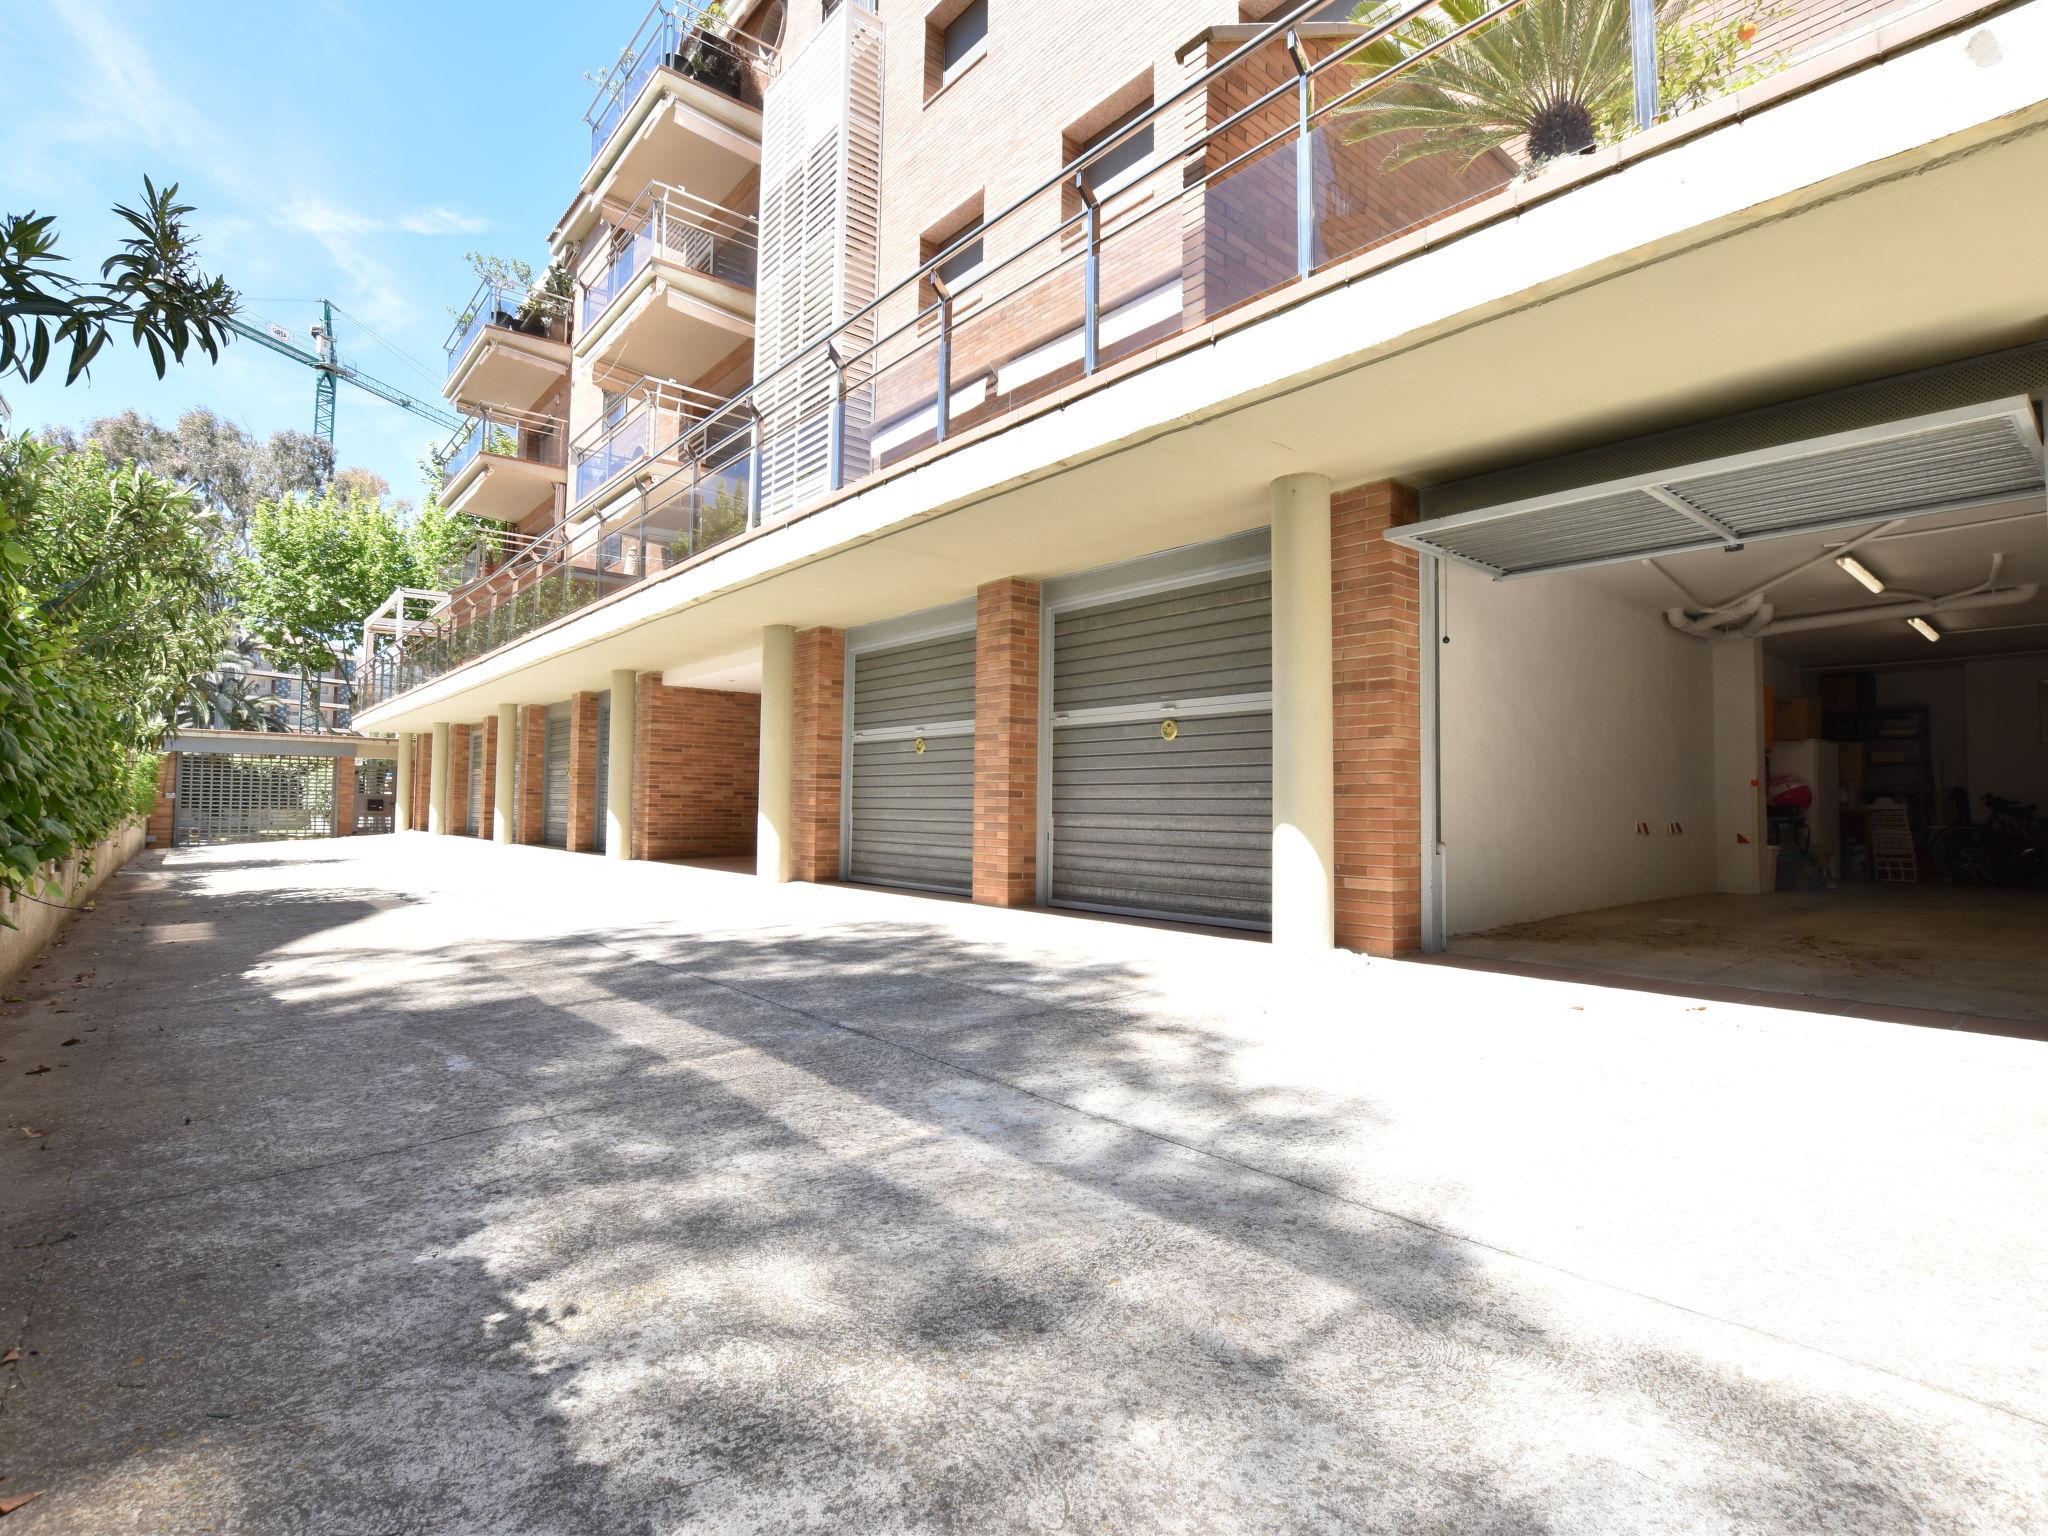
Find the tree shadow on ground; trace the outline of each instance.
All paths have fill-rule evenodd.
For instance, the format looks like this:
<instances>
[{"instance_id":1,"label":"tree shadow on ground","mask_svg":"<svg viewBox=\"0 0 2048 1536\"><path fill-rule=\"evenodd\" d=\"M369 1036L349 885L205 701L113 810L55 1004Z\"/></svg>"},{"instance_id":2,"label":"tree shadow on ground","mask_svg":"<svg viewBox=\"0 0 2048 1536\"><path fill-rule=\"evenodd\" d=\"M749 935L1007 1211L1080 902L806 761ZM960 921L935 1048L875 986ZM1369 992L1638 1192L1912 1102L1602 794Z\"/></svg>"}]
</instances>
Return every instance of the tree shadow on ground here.
<instances>
[{"instance_id":1,"label":"tree shadow on ground","mask_svg":"<svg viewBox=\"0 0 2048 1536\"><path fill-rule=\"evenodd\" d=\"M227 984L165 1009L116 1008L128 1076L95 1094L74 1084L50 1134L78 1144L57 1201L12 1246L6 1316L39 1353L0 1399L12 1486L49 1488L21 1530L666 1532L685 1530L1184 1530L1913 1529L2011 1513L2010 1456L1851 1371L1802 1378L1797 1360L1728 1348L1718 1325L1570 1284L1315 1185L1315 1154L1332 1117L1373 1107L1237 1085L1227 1038L1162 1017L1149 976L1111 960L1061 967L918 915L798 936L684 932L658 923L504 940L482 914L453 920L447 942L397 955L341 937L402 903L422 923L448 904L361 886L309 890L282 860L231 861L264 891L208 894L222 860L140 900L169 915L191 900L226 918L192 955L134 957L107 996L134 1000L194 972ZM1119 1111L1161 1108L1185 1133L1164 1137ZM0 1040L50 1021L0 1021ZM188 1138L187 1105L215 1107Z\"/></svg>"}]
</instances>

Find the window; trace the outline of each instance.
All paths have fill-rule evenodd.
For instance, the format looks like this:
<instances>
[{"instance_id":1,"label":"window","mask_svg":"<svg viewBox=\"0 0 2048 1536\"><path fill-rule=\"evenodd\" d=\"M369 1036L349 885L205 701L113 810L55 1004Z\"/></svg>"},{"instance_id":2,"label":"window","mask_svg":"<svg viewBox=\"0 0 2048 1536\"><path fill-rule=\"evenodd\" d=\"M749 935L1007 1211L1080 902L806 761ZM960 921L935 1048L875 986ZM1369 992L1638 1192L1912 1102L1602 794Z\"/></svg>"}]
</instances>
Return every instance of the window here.
<instances>
[{"instance_id":1,"label":"window","mask_svg":"<svg viewBox=\"0 0 2048 1536\"><path fill-rule=\"evenodd\" d=\"M1092 161L1083 171L1087 184L1098 200L1107 198L1123 187L1141 178L1150 167L1154 154L1156 124L1149 121ZM1126 112L1095 138L1090 146L1107 142L1133 121L1150 113L1153 103L1149 98L1130 111Z\"/></svg>"},{"instance_id":2,"label":"window","mask_svg":"<svg viewBox=\"0 0 2048 1536\"><path fill-rule=\"evenodd\" d=\"M967 203L958 207L926 231L920 241L920 261L927 262L968 235L973 236L936 267L932 273L955 295L970 281L984 261L984 241L979 232L983 224L983 198L978 194ZM925 283L920 307L928 306L937 300L936 290Z\"/></svg>"},{"instance_id":3,"label":"window","mask_svg":"<svg viewBox=\"0 0 2048 1536\"><path fill-rule=\"evenodd\" d=\"M988 0L943 0L926 16L925 95L928 100L965 72L985 54L988 29Z\"/></svg>"},{"instance_id":4,"label":"window","mask_svg":"<svg viewBox=\"0 0 2048 1536\"><path fill-rule=\"evenodd\" d=\"M988 0L969 0L969 4L943 29L941 53L941 82L945 83L955 77L985 41L988 28Z\"/></svg>"}]
</instances>

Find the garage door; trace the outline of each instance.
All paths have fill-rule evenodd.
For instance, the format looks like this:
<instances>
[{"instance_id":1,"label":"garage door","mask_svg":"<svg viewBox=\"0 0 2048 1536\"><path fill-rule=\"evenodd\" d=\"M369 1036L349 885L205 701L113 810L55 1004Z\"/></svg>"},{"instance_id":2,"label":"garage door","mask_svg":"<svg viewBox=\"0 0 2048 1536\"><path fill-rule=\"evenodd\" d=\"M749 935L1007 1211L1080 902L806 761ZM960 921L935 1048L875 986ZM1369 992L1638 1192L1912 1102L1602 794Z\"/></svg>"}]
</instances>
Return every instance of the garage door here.
<instances>
[{"instance_id":1,"label":"garage door","mask_svg":"<svg viewBox=\"0 0 2048 1536\"><path fill-rule=\"evenodd\" d=\"M334 830L336 764L334 759L179 753L173 839L178 845L241 842L331 836Z\"/></svg>"},{"instance_id":2,"label":"garage door","mask_svg":"<svg viewBox=\"0 0 2048 1536\"><path fill-rule=\"evenodd\" d=\"M596 758L596 778L594 798L593 849L601 853L605 850L610 750L609 742L611 697L608 691L598 695Z\"/></svg>"},{"instance_id":3,"label":"garage door","mask_svg":"<svg viewBox=\"0 0 2048 1536\"><path fill-rule=\"evenodd\" d=\"M568 841L569 760L571 731L570 705L566 702L548 707L546 722L543 842L548 846L566 848Z\"/></svg>"},{"instance_id":4,"label":"garage door","mask_svg":"<svg viewBox=\"0 0 2048 1536\"><path fill-rule=\"evenodd\" d=\"M860 881L964 893L971 889L973 797L974 635L969 631L854 655L847 875Z\"/></svg>"},{"instance_id":5,"label":"garage door","mask_svg":"<svg viewBox=\"0 0 2048 1536\"><path fill-rule=\"evenodd\" d=\"M481 821L484 744L484 731L479 727L469 727L468 780L464 831L472 836L481 833Z\"/></svg>"},{"instance_id":6,"label":"garage door","mask_svg":"<svg viewBox=\"0 0 2048 1536\"><path fill-rule=\"evenodd\" d=\"M1049 896L1055 904L1256 927L1271 923L1271 573L1256 573L1055 612L1053 620L1053 694Z\"/></svg>"}]
</instances>

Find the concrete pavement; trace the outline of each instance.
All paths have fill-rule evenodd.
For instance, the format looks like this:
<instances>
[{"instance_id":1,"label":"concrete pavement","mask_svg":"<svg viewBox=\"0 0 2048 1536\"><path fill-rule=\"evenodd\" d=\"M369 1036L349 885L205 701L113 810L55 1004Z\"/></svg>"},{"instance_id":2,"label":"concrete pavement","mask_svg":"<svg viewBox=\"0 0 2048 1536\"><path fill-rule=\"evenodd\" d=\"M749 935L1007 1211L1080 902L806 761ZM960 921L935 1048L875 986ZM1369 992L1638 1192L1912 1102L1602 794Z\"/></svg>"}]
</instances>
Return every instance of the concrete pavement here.
<instances>
[{"instance_id":1,"label":"concrete pavement","mask_svg":"<svg viewBox=\"0 0 2048 1536\"><path fill-rule=\"evenodd\" d=\"M7 1532L1356 1531L2015 1531L2048 1522L2048 1055L2031 1042L1346 956L1307 968L1246 940L828 886L767 889L742 875L410 835L280 847L183 850L135 865L0 1012L0 1353L0 1500L38 1491Z\"/></svg>"}]
</instances>

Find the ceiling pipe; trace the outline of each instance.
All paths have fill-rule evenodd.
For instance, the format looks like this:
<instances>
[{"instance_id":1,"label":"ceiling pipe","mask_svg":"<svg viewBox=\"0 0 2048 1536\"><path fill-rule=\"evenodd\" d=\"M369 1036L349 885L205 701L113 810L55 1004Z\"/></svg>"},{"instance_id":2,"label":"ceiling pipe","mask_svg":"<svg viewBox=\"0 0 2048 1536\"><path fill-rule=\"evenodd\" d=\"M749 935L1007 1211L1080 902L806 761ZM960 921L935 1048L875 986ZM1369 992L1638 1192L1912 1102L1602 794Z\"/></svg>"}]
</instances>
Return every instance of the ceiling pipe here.
<instances>
[{"instance_id":1,"label":"ceiling pipe","mask_svg":"<svg viewBox=\"0 0 2048 1536\"><path fill-rule=\"evenodd\" d=\"M1710 621L1739 609L1749 612L1749 605L1773 588L1814 567L1834 562L1841 556L1900 526L1904 519L1893 519L1876 524L1863 532L1812 557L1802 561L1770 577L1760 584L1701 613L1699 618Z\"/></svg>"},{"instance_id":2,"label":"ceiling pipe","mask_svg":"<svg viewBox=\"0 0 2048 1536\"><path fill-rule=\"evenodd\" d=\"M1903 621L1912 617L1935 618L1954 612L2016 605L2032 601L2041 590L2036 582L1995 591L1981 591L1949 598L1885 604L1860 609L1800 616L1770 622L1754 633L1758 638L1888 620Z\"/></svg>"}]
</instances>

